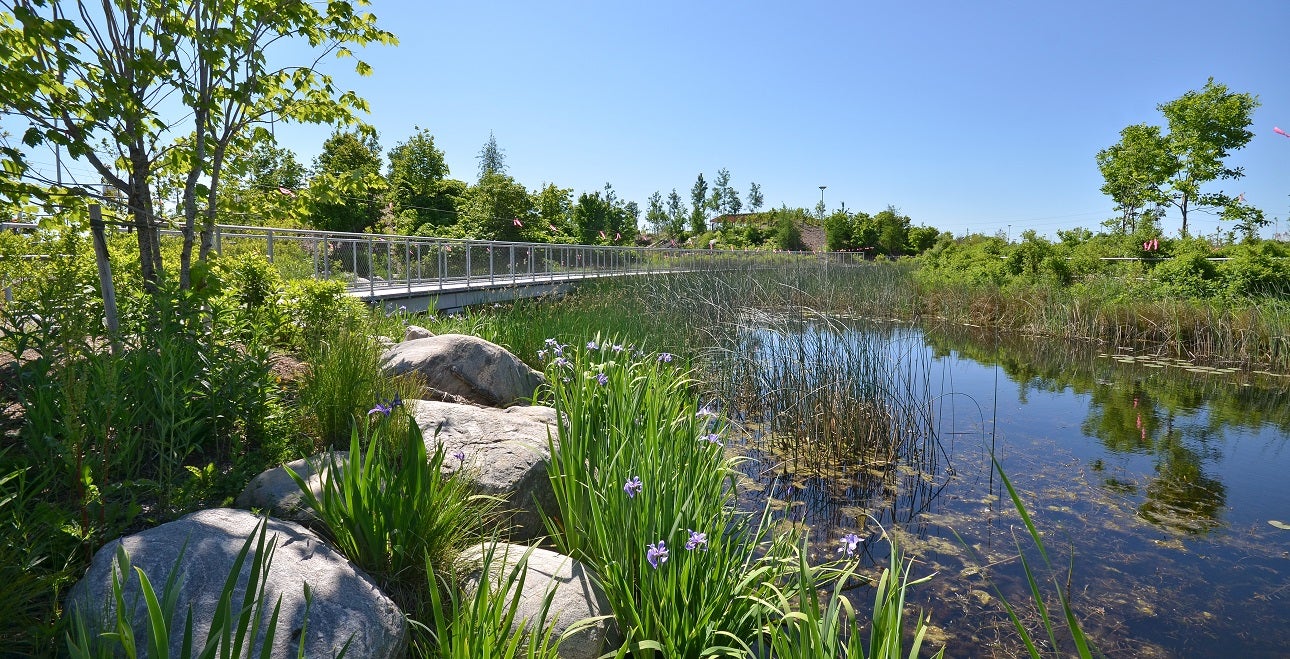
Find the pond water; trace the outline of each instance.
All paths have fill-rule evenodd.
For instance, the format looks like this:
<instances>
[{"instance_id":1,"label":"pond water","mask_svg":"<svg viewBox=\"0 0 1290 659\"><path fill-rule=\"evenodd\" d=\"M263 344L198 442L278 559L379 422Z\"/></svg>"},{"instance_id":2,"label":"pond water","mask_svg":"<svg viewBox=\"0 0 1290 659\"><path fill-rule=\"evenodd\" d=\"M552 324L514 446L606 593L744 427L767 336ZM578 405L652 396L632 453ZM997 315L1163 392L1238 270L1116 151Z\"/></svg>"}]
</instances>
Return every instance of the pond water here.
<instances>
[{"instance_id":1,"label":"pond water","mask_svg":"<svg viewBox=\"0 0 1290 659\"><path fill-rule=\"evenodd\" d=\"M731 448L754 458L745 464L744 504L757 506L771 496L785 520L808 527L818 558L835 552L842 534L855 532L866 538L863 561L869 566L885 566L888 550L878 526L896 530L907 552L917 559L912 575L937 574L911 593L911 601L931 613L935 642L947 644L949 656L1015 656L1023 650L997 595L1000 591L1041 638L1018 553L1018 541L1033 565L1043 565L990 461L991 450L1019 491L1042 534L1060 581L1067 586L1083 627L1104 655L1137 657L1284 656L1290 652L1290 524L1290 397L1287 379L1264 373L1194 364L1075 345L1006 340L965 329L933 331L855 321L826 330L809 321L795 330L812 336L813 349L796 348L799 363L824 358L831 342L845 352L860 344L887 357L894 367L865 369L863 376L902 380L885 386L915 400L901 415L919 417L912 423L890 420L888 424L931 428L939 445L934 456L915 442L912 458L880 464L871 459L812 462L768 439L774 432L748 419L748 436ZM751 352L764 356L786 345L783 330L763 330ZM871 604L872 591L858 589L853 600Z\"/></svg>"}]
</instances>

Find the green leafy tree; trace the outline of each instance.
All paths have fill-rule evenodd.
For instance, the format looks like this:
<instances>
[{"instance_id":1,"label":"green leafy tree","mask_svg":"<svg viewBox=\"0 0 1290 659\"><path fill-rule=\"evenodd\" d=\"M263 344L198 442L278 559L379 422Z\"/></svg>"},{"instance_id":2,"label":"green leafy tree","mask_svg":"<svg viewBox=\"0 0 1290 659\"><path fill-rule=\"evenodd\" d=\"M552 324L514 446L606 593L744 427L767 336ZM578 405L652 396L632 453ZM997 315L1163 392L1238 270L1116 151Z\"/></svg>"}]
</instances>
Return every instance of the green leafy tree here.
<instances>
[{"instance_id":1,"label":"green leafy tree","mask_svg":"<svg viewBox=\"0 0 1290 659\"><path fill-rule=\"evenodd\" d=\"M901 214L897 208L890 206L874 215L873 220L876 226L877 236L877 247L883 252L889 255L898 256L903 254L908 244L908 235L911 222L910 218Z\"/></svg>"},{"instance_id":2,"label":"green leafy tree","mask_svg":"<svg viewBox=\"0 0 1290 659\"><path fill-rule=\"evenodd\" d=\"M295 226L302 212L301 195L307 173L306 168L291 150L279 147L269 142L257 142L249 153L232 155L225 171L225 181L219 190L218 211L221 216L230 218L234 223L273 226Z\"/></svg>"},{"instance_id":3,"label":"green leafy tree","mask_svg":"<svg viewBox=\"0 0 1290 659\"><path fill-rule=\"evenodd\" d=\"M488 240L523 241L536 218L535 205L526 188L504 173L490 172L484 175L478 184L468 190L461 208L460 226L467 235L477 239Z\"/></svg>"},{"instance_id":4,"label":"green leafy tree","mask_svg":"<svg viewBox=\"0 0 1290 659\"><path fill-rule=\"evenodd\" d=\"M646 221L654 234L662 234L666 228L669 219L662 200L662 196L659 191L655 191L648 199L647 204Z\"/></svg>"},{"instance_id":5,"label":"green leafy tree","mask_svg":"<svg viewBox=\"0 0 1290 659\"><path fill-rule=\"evenodd\" d=\"M826 250L832 252L854 249L857 245L854 236L854 225L851 218L845 213L838 211L825 218L823 222L825 232Z\"/></svg>"},{"instance_id":6,"label":"green leafy tree","mask_svg":"<svg viewBox=\"0 0 1290 659\"><path fill-rule=\"evenodd\" d=\"M1141 221L1151 222L1158 214L1155 209L1163 202L1158 189L1169 177L1174 165L1166 140L1158 126L1136 124L1122 129L1120 142L1098 152L1096 160L1105 182L1100 190L1114 200L1121 215L1115 227L1118 233L1129 234L1137 232Z\"/></svg>"},{"instance_id":7,"label":"green leafy tree","mask_svg":"<svg viewBox=\"0 0 1290 659\"><path fill-rule=\"evenodd\" d=\"M915 254L920 254L932 248L937 242L940 235L940 231L933 227L919 226L917 227L911 227L908 232L908 252Z\"/></svg>"},{"instance_id":8,"label":"green leafy tree","mask_svg":"<svg viewBox=\"0 0 1290 659\"><path fill-rule=\"evenodd\" d=\"M356 131L345 132L335 131L324 143L322 151L314 162L314 174L310 181L308 199L309 206L308 220L311 225L322 230L342 232L361 232L372 228L381 219L388 185L381 175L382 160L378 137L375 133Z\"/></svg>"},{"instance_id":9,"label":"green leafy tree","mask_svg":"<svg viewBox=\"0 0 1290 659\"><path fill-rule=\"evenodd\" d=\"M571 235L571 226L573 210L572 188L561 188L549 182L535 195L538 217L541 224L539 228L548 232L552 237L567 236Z\"/></svg>"},{"instance_id":10,"label":"green leafy tree","mask_svg":"<svg viewBox=\"0 0 1290 659\"><path fill-rule=\"evenodd\" d=\"M1241 168L1228 168L1224 161L1232 151L1244 147L1254 135L1248 128L1252 122L1252 113L1259 104L1257 97L1250 94L1229 92L1225 85L1216 84L1211 77L1200 92L1190 91L1174 101L1158 106L1169 125L1168 148L1177 165L1161 191L1166 201L1180 211L1182 219L1182 235L1187 236L1188 211L1193 207L1228 206L1233 200L1221 194L1203 194L1200 189L1203 184L1218 179L1236 179L1244 176Z\"/></svg>"},{"instance_id":11,"label":"green leafy tree","mask_svg":"<svg viewBox=\"0 0 1290 659\"><path fill-rule=\"evenodd\" d=\"M668 196L667 207L668 221L665 229L667 234L674 238L681 236L684 232L686 220L688 213L685 203L674 187Z\"/></svg>"},{"instance_id":12,"label":"green leafy tree","mask_svg":"<svg viewBox=\"0 0 1290 659\"><path fill-rule=\"evenodd\" d=\"M1168 125L1168 133L1163 135L1158 127L1139 125L1126 128L1120 143L1098 154L1099 167L1106 181L1102 190L1114 198L1122 212L1130 213L1148 203L1171 206L1179 211L1181 218L1181 235L1187 237L1190 211L1200 208L1229 206L1237 201L1221 193L1206 193L1201 190L1204 184L1221 179L1237 179L1243 176L1243 169L1228 167L1224 162L1231 152L1245 146L1254 135L1249 129L1254 109L1260 104L1252 94L1230 92L1225 85L1216 84L1211 77L1200 91L1189 91L1181 97L1158 106Z\"/></svg>"},{"instance_id":13,"label":"green leafy tree","mask_svg":"<svg viewBox=\"0 0 1290 659\"><path fill-rule=\"evenodd\" d=\"M690 218L690 222L691 230L696 234L704 232L707 228L704 210L707 199L707 195L708 185L704 178L703 174L700 172L691 190L691 202L693 206Z\"/></svg>"},{"instance_id":14,"label":"green leafy tree","mask_svg":"<svg viewBox=\"0 0 1290 659\"><path fill-rule=\"evenodd\" d=\"M483 146L477 156L479 163L479 177L481 181L489 174L505 174L507 169L504 150L499 148L494 134L491 130L488 140Z\"/></svg>"},{"instance_id":15,"label":"green leafy tree","mask_svg":"<svg viewBox=\"0 0 1290 659\"><path fill-rule=\"evenodd\" d=\"M764 204L764 197L759 184L752 182L747 196L748 206L751 212L756 213Z\"/></svg>"},{"instance_id":16,"label":"green leafy tree","mask_svg":"<svg viewBox=\"0 0 1290 659\"><path fill-rule=\"evenodd\" d=\"M727 169L723 168L718 171L717 176L713 183L710 196L707 201L707 208L717 214L731 214L738 213L742 205L737 192L730 184L731 176Z\"/></svg>"},{"instance_id":17,"label":"green leafy tree","mask_svg":"<svg viewBox=\"0 0 1290 659\"><path fill-rule=\"evenodd\" d=\"M444 182L449 173L443 152L435 146L433 135L428 130L417 127L411 137L392 148L388 155L389 163L388 176L394 213L409 220L399 229L411 232L428 223L437 226L454 223L456 219L453 213L455 202L450 196L451 190Z\"/></svg>"},{"instance_id":18,"label":"green leafy tree","mask_svg":"<svg viewBox=\"0 0 1290 659\"><path fill-rule=\"evenodd\" d=\"M573 223L578 242L585 244L593 244L605 241L602 237L600 233L610 231L610 213L611 205L602 196L600 191L589 193L582 193L579 197L573 211Z\"/></svg>"},{"instance_id":19,"label":"green leafy tree","mask_svg":"<svg viewBox=\"0 0 1290 659\"><path fill-rule=\"evenodd\" d=\"M395 42L393 35L376 27L375 16L355 9L364 3L339 0L322 5L256 0L211 0L183 4L151 0L100 2L48 0L11 0L0 5L0 94L6 114L26 120L23 147L47 145L65 149L72 159L87 163L121 197L136 232L143 278L151 287L162 274L158 232L165 209L155 202L155 188L162 170L181 173L184 234L179 280L186 286L194 241L200 235L199 259L209 251L225 161L231 151L245 150L266 134L261 125L269 118L316 123L351 124L367 104L351 92L338 93L330 78L310 66L271 68L269 54L283 48L298 57L303 43L309 43L308 61L319 62L324 55L352 56L351 46ZM6 142L0 148L3 169L15 175L0 180L0 194L13 198L48 196L46 185L28 166L23 148ZM75 185L74 194L107 199L106 191ZM361 75L371 71L361 60L355 67Z\"/></svg>"}]
</instances>

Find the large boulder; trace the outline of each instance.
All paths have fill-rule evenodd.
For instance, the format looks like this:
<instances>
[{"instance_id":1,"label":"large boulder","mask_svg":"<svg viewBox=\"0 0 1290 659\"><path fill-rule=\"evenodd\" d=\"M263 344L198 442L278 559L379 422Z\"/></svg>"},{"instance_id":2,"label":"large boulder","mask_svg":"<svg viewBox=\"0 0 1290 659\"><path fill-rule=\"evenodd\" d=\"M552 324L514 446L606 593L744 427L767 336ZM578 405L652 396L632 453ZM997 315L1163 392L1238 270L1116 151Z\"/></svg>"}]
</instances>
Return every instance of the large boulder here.
<instances>
[{"instance_id":1,"label":"large boulder","mask_svg":"<svg viewBox=\"0 0 1290 659\"><path fill-rule=\"evenodd\" d=\"M565 638L558 648L558 656L564 659L593 659L617 648L621 643L608 601L583 564L572 558L549 550L499 542L471 546L463 552L462 558L479 566L469 574L465 584L467 596L475 592L483 575L482 566L487 557L489 577L496 592L507 587L507 601L513 597L515 584L508 581L516 565L527 556L522 585L516 605L513 630L523 624L536 625L542 622L556 640L572 627L589 618L601 618ZM550 605L544 615L542 611L549 593Z\"/></svg>"},{"instance_id":2,"label":"large boulder","mask_svg":"<svg viewBox=\"0 0 1290 659\"><path fill-rule=\"evenodd\" d=\"M316 498L321 499L324 475L330 470L330 465L333 459L338 466L348 463L348 451L334 451L292 461L283 466L267 470L256 476L237 497L235 504L238 508L261 510L273 517L312 525L318 518L304 500L303 493L287 472L288 467L302 478Z\"/></svg>"},{"instance_id":3,"label":"large boulder","mask_svg":"<svg viewBox=\"0 0 1290 659\"><path fill-rule=\"evenodd\" d=\"M382 368L392 376L413 372L420 375L426 385L437 393L462 397L471 402L494 407L507 407L531 399L543 379L541 374L526 365L514 355L500 346L476 337L456 334L446 334L402 342L384 351L381 357Z\"/></svg>"},{"instance_id":4,"label":"large boulder","mask_svg":"<svg viewBox=\"0 0 1290 659\"><path fill-rule=\"evenodd\" d=\"M347 656L370 658L402 657L408 636L405 618L397 606L377 588L369 577L299 524L268 518L267 529L274 547L265 589L266 605L262 623L266 627L275 602L281 597L281 608L270 656L284 659L298 656L301 643L306 657L331 657L348 643ZM107 544L97 552L86 575L68 594L68 609L83 611L91 625L116 618L111 581L118 547L124 547L131 565L144 571L159 595L173 569L178 569L178 624L182 631L183 611L192 610L194 637L200 645L206 638L226 579L232 569L235 557L263 519L243 510L215 509L196 512L180 519ZM125 576L123 593L136 639L147 639L146 605L133 570ZM242 567L241 584L232 601L239 604L251 569L250 557ZM171 639L170 653L178 655L183 634L177 632ZM305 583L312 593L306 629ZM259 636L250 655L258 657L264 635Z\"/></svg>"},{"instance_id":5,"label":"large boulder","mask_svg":"<svg viewBox=\"0 0 1290 659\"><path fill-rule=\"evenodd\" d=\"M404 342L434 337L433 333L423 327L415 325L408 325L403 339Z\"/></svg>"},{"instance_id":6,"label":"large boulder","mask_svg":"<svg viewBox=\"0 0 1290 659\"><path fill-rule=\"evenodd\" d=\"M407 406L421 431L428 451L432 452L441 444L446 456L443 468L446 473L462 469L482 493L504 498L508 510L513 511L511 538L529 540L545 534L539 510L551 515L558 511L547 469L550 456L548 437L556 434L556 414L553 408L542 406L521 406L499 409L434 401L409 401Z\"/></svg>"}]
</instances>

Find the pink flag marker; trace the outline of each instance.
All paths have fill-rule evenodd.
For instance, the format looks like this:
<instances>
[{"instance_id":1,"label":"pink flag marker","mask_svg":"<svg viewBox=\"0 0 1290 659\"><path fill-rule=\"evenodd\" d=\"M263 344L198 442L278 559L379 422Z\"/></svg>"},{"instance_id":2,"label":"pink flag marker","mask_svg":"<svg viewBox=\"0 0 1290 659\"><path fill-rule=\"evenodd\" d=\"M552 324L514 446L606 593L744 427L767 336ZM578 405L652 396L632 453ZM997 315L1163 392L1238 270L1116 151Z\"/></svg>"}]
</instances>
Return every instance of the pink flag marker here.
<instances>
[{"instance_id":1,"label":"pink flag marker","mask_svg":"<svg viewBox=\"0 0 1290 659\"><path fill-rule=\"evenodd\" d=\"M1290 138L1290 134L1289 134L1284 130L1279 127L1274 126L1273 131L1278 134L1286 137Z\"/></svg>"},{"instance_id":2,"label":"pink flag marker","mask_svg":"<svg viewBox=\"0 0 1290 659\"><path fill-rule=\"evenodd\" d=\"M290 197L295 197L295 193L291 190L285 187L279 186L278 190L280 194Z\"/></svg>"},{"instance_id":3,"label":"pink flag marker","mask_svg":"<svg viewBox=\"0 0 1290 659\"><path fill-rule=\"evenodd\" d=\"M514 226L518 227L522 227L523 225L521 221L517 218L516 217L513 221Z\"/></svg>"}]
</instances>

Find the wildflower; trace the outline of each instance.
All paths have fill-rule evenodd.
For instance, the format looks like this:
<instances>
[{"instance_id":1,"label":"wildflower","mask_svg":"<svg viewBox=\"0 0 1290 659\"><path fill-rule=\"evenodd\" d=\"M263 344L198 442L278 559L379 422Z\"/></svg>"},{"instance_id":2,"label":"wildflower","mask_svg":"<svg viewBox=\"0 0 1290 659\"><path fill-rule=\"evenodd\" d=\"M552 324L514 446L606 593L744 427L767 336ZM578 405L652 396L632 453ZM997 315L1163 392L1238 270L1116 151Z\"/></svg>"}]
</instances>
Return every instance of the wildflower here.
<instances>
[{"instance_id":1,"label":"wildflower","mask_svg":"<svg viewBox=\"0 0 1290 659\"><path fill-rule=\"evenodd\" d=\"M566 367L570 366L570 362L566 359L562 357L558 357L553 363L559 367Z\"/></svg>"},{"instance_id":2,"label":"wildflower","mask_svg":"<svg viewBox=\"0 0 1290 659\"><path fill-rule=\"evenodd\" d=\"M853 557L857 548L857 547L863 540L854 533L848 533L842 537L843 547L839 549L839 553L845 551L847 557Z\"/></svg>"},{"instance_id":3,"label":"wildflower","mask_svg":"<svg viewBox=\"0 0 1290 659\"><path fill-rule=\"evenodd\" d=\"M703 442L707 442L722 447L725 445L720 441L720 436L715 433L710 433L699 437L699 441Z\"/></svg>"},{"instance_id":4,"label":"wildflower","mask_svg":"<svg viewBox=\"0 0 1290 659\"><path fill-rule=\"evenodd\" d=\"M390 408L399 407L403 407L404 403L399 394L396 394L393 400L389 402Z\"/></svg>"},{"instance_id":5,"label":"wildflower","mask_svg":"<svg viewBox=\"0 0 1290 659\"><path fill-rule=\"evenodd\" d=\"M594 341L590 341L586 344L586 348L593 351L595 350L599 350L599 345Z\"/></svg>"},{"instance_id":6,"label":"wildflower","mask_svg":"<svg viewBox=\"0 0 1290 659\"><path fill-rule=\"evenodd\" d=\"M710 404L706 404L695 413L696 418L705 418L714 419L717 417L717 413L712 408Z\"/></svg>"},{"instance_id":7,"label":"wildflower","mask_svg":"<svg viewBox=\"0 0 1290 659\"><path fill-rule=\"evenodd\" d=\"M647 559L653 568L657 570L661 563L665 563L668 557L669 553L665 546L664 540L660 540L655 544L651 545L647 545Z\"/></svg>"},{"instance_id":8,"label":"wildflower","mask_svg":"<svg viewBox=\"0 0 1290 659\"><path fill-rule=\"evenodd\" d=\"M640 493L643 489L643 484L639 476L633 476L626 481L623 487L624 492L631 498Z\"/></svg>"},{"instance_id":9,"label":"wildflower","mask_svg":"<svg viewBox=\"0 0 1290 659\"><path fill-rule=\"evenodd\" d=\"M613 351L617 353L623 351L624 347L619 344L617 344L612 347Z\"/></svg>"},{"instance_id":10,"label":"wildflower","mask_svg":"<svg viewBox=\"0 0 1290 659\"><path fill-rule=\"evenodd\" d=\"M599 385L603 386L607 384L609 379L607 375L603 373L599 373L594 377Z\"/></svg>"},{"instance_id":11,"label":"wildflower","mask_svg":"<svg viewBox=\"0 0 1290 659\"><path fill-rule=\"evenodd\" d=\"M398 307L398 311L402 313L407 312L407 308L405 305L401 305Z\"/></svg>"},{"instance_id":12,"label":"wildflower","mask_svg":"<svg viewBox=\"0 0 1290 659\"><path fill-rule=\"evenodd\" d=\"M543 349L539 349L537 352L538 360L546 360L547 350Z\"/></svg>"},{"instance_id":13,"label":"wildflower","mask_svg":"<svg viewBox=\"0 0 1290 659\"><path fill-rule=\"evenodd\" d=\"M546 338L544 342L547 347L553 347L558 345L558 341L553 338Z\"/></svg>"},{"instance_id":14,"label":"wildflower","mask_svg":"<svg viewBox=\"0 0 1290 659\"><path fill-rule=\"evenodd\" d=\"M460 449L452 453L451 457L455 459L459 462L459 466L464 465L465 455L464 450Z\"/></svg>"},{"instance_id":15,"label":"wildflower","mask_svg":"<svg viewBox=\"0 0 1290 659\"><path fill-rule=\"evenodd\" d=\"M392 406L381 402L378 402L375 407L368 411L368 415L371 416L378 413L382 414L386 417L388 417L392 411Z\"/></svg>"},{"instance_id":16,"label":"wildflower","mask_svg":"<svg viewBox=\"0 0 1290 659\"><path fill-rule=\"evenodd\" d=\"M687 529L689 533L689 538L685 545L685 549L692 551L698 549L703 551L707 551L707 541L706 534Z\"/></svg>"},{"instance_id":17,"label":"wildflower","mask_svg":"<svg viewBox=\"0 0 1290 659\"><path fill-rule=\"evenodd\" d=\"M673 361L673 356L671 353L663 352L658 355L658 361L664 363L669 363Z\"/></svg>"}]
</instances>

